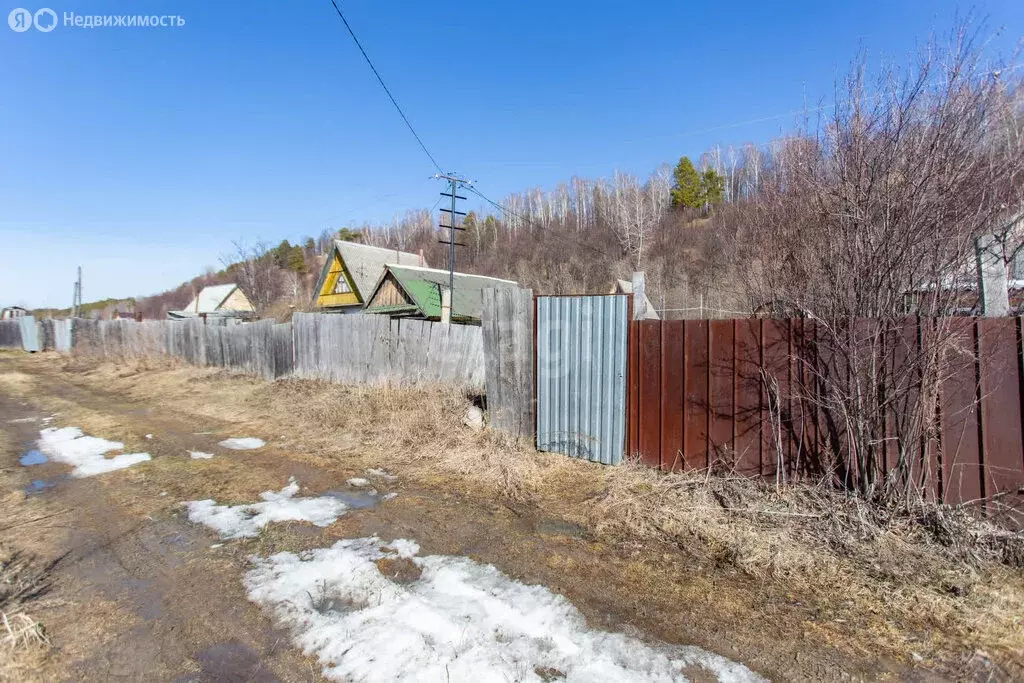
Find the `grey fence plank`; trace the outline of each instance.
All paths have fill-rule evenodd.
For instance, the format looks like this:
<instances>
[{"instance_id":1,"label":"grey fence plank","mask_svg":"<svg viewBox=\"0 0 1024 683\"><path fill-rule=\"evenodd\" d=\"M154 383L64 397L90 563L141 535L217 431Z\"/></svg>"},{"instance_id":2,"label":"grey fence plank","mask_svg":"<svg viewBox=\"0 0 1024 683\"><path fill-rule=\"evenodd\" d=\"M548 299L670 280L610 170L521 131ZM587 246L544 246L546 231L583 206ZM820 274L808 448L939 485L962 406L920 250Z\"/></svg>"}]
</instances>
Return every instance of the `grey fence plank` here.
<instances>
[{"instance_id":1,"label":"grey fence plank","mask_svg":"<svg viewBox=\"0 0 1024 683\"><path fill-rule=\"evenodd\" d=\"M22 341L20 324L17 320L12 319L8 320L0 320L0 348L17 349L22 349Z\"/></svg>"},{"instance_id":2,"label":"grey fence plank","mask_svg":"<svg viewBox=\"0 0 1024 683\"><path fill-rule=\"evenodd\" d=\"M482 341L488 409L492 426L518 437L532 437L534 432L535 410L533 366L534 323L533 318L533 290L501 289L483 291Z\"/></svg>"}]
</instances>

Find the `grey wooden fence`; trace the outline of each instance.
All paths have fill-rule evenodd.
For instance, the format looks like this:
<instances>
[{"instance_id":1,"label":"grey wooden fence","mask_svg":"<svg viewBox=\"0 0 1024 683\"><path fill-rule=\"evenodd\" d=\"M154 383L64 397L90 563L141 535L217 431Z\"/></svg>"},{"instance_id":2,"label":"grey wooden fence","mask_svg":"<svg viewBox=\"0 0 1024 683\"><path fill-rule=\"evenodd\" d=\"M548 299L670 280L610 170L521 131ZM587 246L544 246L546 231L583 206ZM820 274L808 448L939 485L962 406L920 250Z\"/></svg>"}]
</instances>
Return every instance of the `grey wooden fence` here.
<instances>
[{"instance_id":1,"label":"grey wooden fence","mask_svg":"<svg viewBox=\"0 0 1024 683\"><path fill-rule=\"evenodd\" d=\"M483 291L482 339L486 361L486 393L489 416L493 427L518 437L531 438L534 430L535 398L533 356L534 342L534 306L532 289L488 289Z\"/></svg>"},{"instance_id":2,"label":"grey wooden fence","mask_svg":"<svg viewBox=\"0 0 1024 683\"><path fill-rule=\"evenodd\" d=\"M482 392L484 382L484 363L481 331L479 327L461 325L445 325L423 321L391 319L385 316L369 315L329 315L298 313L293 317L294 335L294 376L321 379L350 384L390 385L398 386L427 383L448 383Z\"/></svg>"},{"instance_id":3,"label":"grey wooden fence","mask_svg":"<svg viewBox=\"0 0 1024 683\"><path fill-rule=\"evenodd\" d=\"M481 331L478 327L403 320L373 315L335 315L296 313L292 323L279 324L269 321L241 324L220 324L214 320L154 321L137 322L128 320L100 321L74 320L70 342L72 352L111 358L139 358L158 355L175 356L195 365L227 368L270 379L291 376L352 384L401 386L429 383L447 383L482 392L484 385L484 364Z\"/></svg>"},{"instance_id":4,"label":"grey wooden fence","mask_svg":"<svg viewBox=\"0 0 1024 683\"><path fill-rule=\"evenodd\" d=\"M285 376L291 373L291 362L277 364L277 357L290 357L291 334L274 333L277 326L271 320L245 324L219 324L225 321L210 321L207 325L200 318L180 321L145 321L117 320L107 321L75 320L72 327L71 346L74 353L113 358L141 358L162 355L177 357L195 365L227 368L271 379Z\"/></svg>"},{"instance_id":5,"label":"grey wooden fence","mask_svg":"<svg viewBox=\"0 0 1024 683\"><path fill-rule=\"evenodd\" d=\"M15 319L0 320L0 348L15 349L22 349L22 342L21 329L19 321Z\"/></svg>"}]
</instances>

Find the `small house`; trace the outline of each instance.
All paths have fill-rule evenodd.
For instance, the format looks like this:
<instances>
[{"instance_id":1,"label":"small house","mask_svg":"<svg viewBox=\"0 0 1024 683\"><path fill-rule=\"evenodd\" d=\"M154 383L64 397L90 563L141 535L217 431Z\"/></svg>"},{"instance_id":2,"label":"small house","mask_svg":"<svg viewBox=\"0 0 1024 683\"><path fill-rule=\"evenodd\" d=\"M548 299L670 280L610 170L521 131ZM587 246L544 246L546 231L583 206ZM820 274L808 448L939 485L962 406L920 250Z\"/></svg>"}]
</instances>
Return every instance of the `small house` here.
<instances>
[{"instance_id":1,"label":"small house","mask_svg":"<svg viewBox=\"0 0 1024 683\"><path fill-rule=\"evenodd\" d=\"M168 317L172 319L179 319L204 316L246 318L255 317L255 309L242 290L234 283L223 284L204 287L189 303L185 308L175 311L168 311Z\"/></svg>"},{"instance_id":2,"label":"small house","mask_svg":"<svg viewBox=\"0 0 1024 683\"><path fill-rule=\"evenodd\" d=\"M11 306L0 309L0 319L6 320L9 319L14 319L26 316L28 314L28 310L22 307L16 306Z\"/></svg>"},{"instance_id":3,"label":"small house","mask_svg":"<svg viewBox=\"0 0 1024 683\"><path fill-rule=\"evenodd\" d=\"M442 291L449 288L449 271L445 270L406 266L388 265L370 296L364 312L369 313L424 320L440 321L442 313ZM482 310L482 290L490 288L516 288L519 284L514 281L463 273L454 273L454 288L451 318L452 322L471 324L479 324Z\"/></svg>"},{"instance_id":4,"label":"small house","mask_svg":"<svg viewBox=\"0 0 1024 683\"><path fill-rule=\"evenodd\" d=\"M384 273L385 267L390 265L413 266L426 266L422 255L347 241L335 240L333 247L329 253L314 291L314 308L323 312L350 313L359 312L368 300L373 289Z\"/></svg>"}]
</instances>

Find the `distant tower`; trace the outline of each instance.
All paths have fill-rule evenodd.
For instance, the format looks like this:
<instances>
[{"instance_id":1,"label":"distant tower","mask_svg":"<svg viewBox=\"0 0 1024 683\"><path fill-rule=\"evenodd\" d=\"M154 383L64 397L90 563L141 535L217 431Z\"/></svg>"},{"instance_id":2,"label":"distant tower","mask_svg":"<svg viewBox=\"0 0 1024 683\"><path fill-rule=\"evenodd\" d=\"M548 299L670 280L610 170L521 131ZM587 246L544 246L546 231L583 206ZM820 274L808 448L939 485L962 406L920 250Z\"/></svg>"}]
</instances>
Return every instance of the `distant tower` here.
<instances>
[{"instance_id":1,"label":"distant tower","mask_svg":"<svg viewBox=\"0 0 1024 683\"><path fill-rule=\"evenodd\" d=\"M72 312L72 317L80 317L82 300L82 269L80 265L77 269L77 279L74 285Z\"/></svg>"}]
</instances>

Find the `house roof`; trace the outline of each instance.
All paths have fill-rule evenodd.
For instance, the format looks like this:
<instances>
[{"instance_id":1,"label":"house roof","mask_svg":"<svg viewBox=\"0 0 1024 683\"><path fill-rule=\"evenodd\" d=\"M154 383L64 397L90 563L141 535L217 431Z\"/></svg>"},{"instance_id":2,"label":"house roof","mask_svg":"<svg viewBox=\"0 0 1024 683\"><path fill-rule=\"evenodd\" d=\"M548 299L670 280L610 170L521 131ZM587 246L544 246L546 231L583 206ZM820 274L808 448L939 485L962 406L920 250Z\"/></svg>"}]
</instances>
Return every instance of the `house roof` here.
<instances>
[{"instance_id":1,"label":"house roof","mask_svg":"<svg viewBox=\"0 0 1024 683\"><path fill-rule=\"evenodd\" d=\"M416 314L432 319L441 317L441 291L449 286L449 271L421 267L388 265L367 301L366 313L403 314ZM457 272L454 275L454 291L452 303L452 319L479 320L482 313L482 290L489 288L517 288L519 283L509 280ZM390 273L413 304L383 305L374 306L371 301L387 278Z\"/></svg>"},{"instance_id":2,"label":"house roof","mask_svg":"<svg viewBox=\"0 0 1024 683\"><path fill-rule=\"evenodd\" d=\"M369 296L382 276L386 266L394 264L409 266L421 266L421 257L417 254L341 240L334 240L334 249L325 261L320 277L314 290L314 297L318 296L330 270L335 252L339 254L345 267L352 279L360 299L364 302L369 301Z\"/></svg>"},{"instance_id":3,"label":"house roof","mask_svg":"<svg viewBox=\"0 0 1024 683\"><path fill-rule=\"evenodd\" d=\"M192 313L214 313L234 291L238 285L234 283L206 286L199 293L183 310Z\"/></svg>"}]
</instances>

